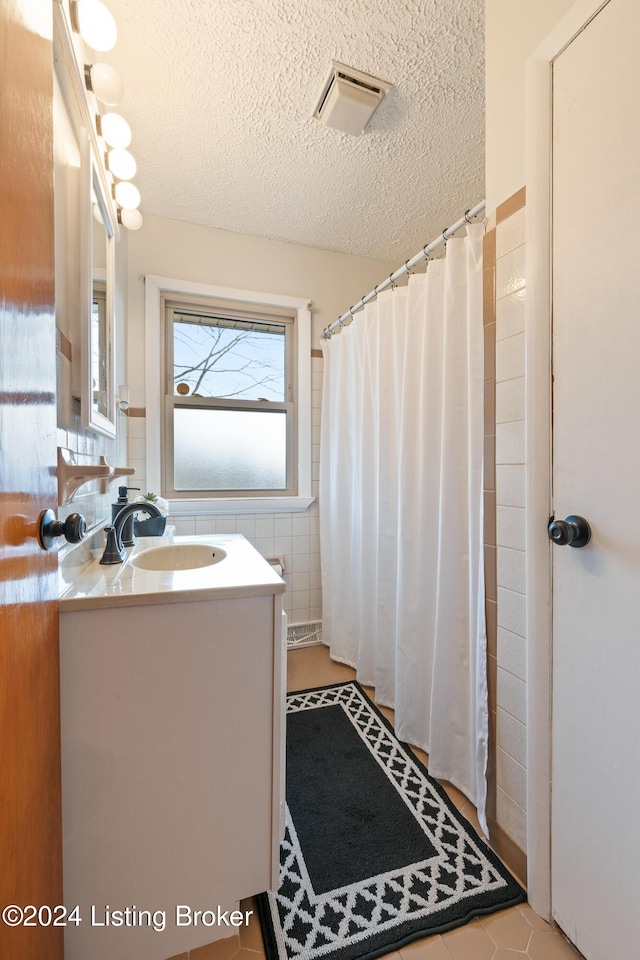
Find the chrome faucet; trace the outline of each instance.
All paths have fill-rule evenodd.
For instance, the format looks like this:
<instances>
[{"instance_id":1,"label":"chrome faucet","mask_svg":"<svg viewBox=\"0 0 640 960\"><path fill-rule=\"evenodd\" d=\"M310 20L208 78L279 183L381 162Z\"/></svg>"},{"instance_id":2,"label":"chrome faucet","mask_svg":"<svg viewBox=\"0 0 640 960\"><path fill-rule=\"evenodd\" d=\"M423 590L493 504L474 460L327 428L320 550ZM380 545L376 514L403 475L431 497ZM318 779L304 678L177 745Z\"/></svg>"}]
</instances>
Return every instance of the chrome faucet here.
<instances>
[{"instance_id":1,"label":"chrome faucet","mask_svg":"<svg viewBox=\"0 0 640 960\"><path fill-rule=\"evenodd\" d=\"M124 505L114 518L113 525L104 527L107 537L104 552L99 564L112 564L123 563L126 558L126 554L122 542L122 531L127 518L139 511L143 511L154 517L162 516L160 510L151 502L146 503L134 502Z\"/></svg>"}]
</instances>

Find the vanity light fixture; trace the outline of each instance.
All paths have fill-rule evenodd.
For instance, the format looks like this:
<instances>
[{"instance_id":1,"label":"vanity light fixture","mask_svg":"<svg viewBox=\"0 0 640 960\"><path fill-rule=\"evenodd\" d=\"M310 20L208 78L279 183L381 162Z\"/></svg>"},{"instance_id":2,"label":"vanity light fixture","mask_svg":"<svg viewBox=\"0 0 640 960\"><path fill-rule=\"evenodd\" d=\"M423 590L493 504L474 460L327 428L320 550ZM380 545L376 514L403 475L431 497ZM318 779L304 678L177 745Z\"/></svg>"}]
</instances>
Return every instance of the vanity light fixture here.
<instances>
[{"instance_id":1,"label":"vanity light fixture","mask_svg":"<svg viewBox=\"0 0 640 960\"><path fill-rule=\"evenodd\" d=\"M98 99L108 106L118 105L124 94L124 86L117 72L110 64L100 62L90 65L85 63L85 82L88 90L92 91Z\"/></svg>"},{"instance_id":2,"label":"vanity light fixture","mask_svg":"<svg viewBox=\"0 0 640 960\"><path fill-rule=\"evenodd\" d=\"M141 201L140 193L135 185L127 181L122 181L116 184L115 191L115 197L116 201L122 208L130 210L136 209L139 205Z\"/></svg>"},{"instance_id":3,"label":"vanity light fixture","mask_svg":"<svg viewBox=\"0 0 640 960\"><path fill-rule=\"evenodd\" d=\"M118 406L121 411L125 412L129 409L130 401L130 390L129 385L124 384L118 386L118 395L116 399Z\"/></svg>"},{"instance_id":4,"label":"vanity light fixture","mask_svg":"<svg viewBox=\"0 0 640 960\"><path fill-rule=\"evenodd\" d=\"M134 231L140 229L143 224L143 219L142 215L138 209L128 209L124 208L119 210L118 217L120 223L129 230Z\"/></svg>"},{"instance_id":5,"label":"vanity light fixture","mask_svg":"<svg viewBox=\"0 0 640 960\"><path fill-rule=\"evenodd\" d=\"M107 152L107 159L108 167L112 174L120 180L130 180L136 175L137 165L135 159L130 152L124 149L115 148Z\"/></svg>"},{"instance_id":6,"label":"vanity light fixture","mask_svg":"<svg viewBox=\"0 0 640 960\"><path fill-rule=\"evenodd\" d=\"M73 28L79 33L85 43L96 51L105 52L110 50L114 47L117 40L117 27L113 16L101 0L73 0L70 4L70 10Z\"/></svg>"},{"instance_id":7,"label":"vanity light fixture","mask_svg":"<svg viewBox=\"0 0 640 960\"><path fill-rule=\"evenodd\" d=\"M109 112L99 117L98 132L110 147L122 149L128 147L131 141L131 130L126 120L118 114L113 112Z\"/></svg>"}]
</instances>

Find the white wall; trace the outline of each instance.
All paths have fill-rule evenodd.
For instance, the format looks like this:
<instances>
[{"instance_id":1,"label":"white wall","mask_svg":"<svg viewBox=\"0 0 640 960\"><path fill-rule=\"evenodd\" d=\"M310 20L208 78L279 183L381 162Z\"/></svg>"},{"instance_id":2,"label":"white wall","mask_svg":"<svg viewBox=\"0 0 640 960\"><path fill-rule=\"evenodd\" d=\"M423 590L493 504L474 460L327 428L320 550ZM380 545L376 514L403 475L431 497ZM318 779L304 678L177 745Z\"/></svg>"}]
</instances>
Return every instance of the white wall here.
<instances>
[{"instance_id":1,"label":"white wall","mask_svg":"<svg viewBox=\"0 0 640 960\"><path fill-rule=\"evenodd\" d=\"M322 329L398 267L399 263L350 256L298 245L237 234L190 223L146 215L144 225L139 231L129 234L128 347L132 406L144 406L144 289L142 278L146 273L222 286L309 298L312 302L312 347L318 348Z\"/></svg>"},{"instance_id":2,"label":"white wall","mask_svg":"<svg viewBox=\"0 0 640 960\"><path fill-rule=\"evenodd\" d=\"M510 197L525 184L525 70L527 58L573 4L574 0L486 0L485 12L486 88L486 186L487 212L493 212L498 204Z\"/></svg>"},{"instance_id":3,"label":"white wall","mask_svg":"<svg viewBox=\"0 0 640 960\"><path fill-rule=\"evenodd\" d=\"M307 298L312 302L312 348L319 348L322 330L399 266L395 263L351 256L227 232L184 222L149 216L140 231L128 234L128 379L131 389L131 407L145 408L144 379L145 338L144 319L144 275L150 274L241 289ZM303 623L321 619L319 505L316 501L305 514L216 515L214 502L209 515L185 516L173 521L179 534L242 532L265 556L284 555L287 590L283 602L291 623ZM312 441L313 495L318 496L320 414L323 359L314 356L311 360L312 386ZM145 488L145 453L146 417L129 417L129 464L137 469L132 484Z\"/></svg>"}]
</instances>

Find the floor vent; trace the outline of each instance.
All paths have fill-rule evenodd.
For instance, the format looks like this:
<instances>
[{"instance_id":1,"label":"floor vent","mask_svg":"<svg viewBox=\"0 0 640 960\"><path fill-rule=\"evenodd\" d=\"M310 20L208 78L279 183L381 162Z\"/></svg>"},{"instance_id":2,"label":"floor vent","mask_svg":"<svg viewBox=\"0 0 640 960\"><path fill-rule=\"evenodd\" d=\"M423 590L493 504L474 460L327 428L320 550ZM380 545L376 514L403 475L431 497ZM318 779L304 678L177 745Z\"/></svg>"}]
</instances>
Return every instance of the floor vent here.
<instances>
[{"instance_id":1,"label":"floor vent","mask_svg":"<svg viewBox=\"0 0 640 960\"><path fill-rule=\"evenodd\" d=\"M378 107L392 86L392 84L332 60L332 67L324 85L313 116L325 125L355 136L361 135Z\"/></svg>"},{"instance_id":2,"label":"floor vent","mask_svg":"<svg viewBox=\"0 0 640 960\"><path fill-rule=\"evenodd\" d=\"M322 621L289 625L287 633L287 646L289 649L306 647L316 645L322 643Z\"/></svg>"}]
</instances>

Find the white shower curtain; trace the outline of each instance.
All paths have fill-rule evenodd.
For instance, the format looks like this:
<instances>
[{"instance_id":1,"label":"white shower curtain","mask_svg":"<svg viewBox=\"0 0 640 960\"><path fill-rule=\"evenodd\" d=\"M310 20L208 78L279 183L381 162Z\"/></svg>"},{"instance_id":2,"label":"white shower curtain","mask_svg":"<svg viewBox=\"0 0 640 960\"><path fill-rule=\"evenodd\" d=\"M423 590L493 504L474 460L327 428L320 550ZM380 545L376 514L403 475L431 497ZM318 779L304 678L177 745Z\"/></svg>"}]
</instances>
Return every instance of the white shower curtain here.
<instances>
[{"instance_id":1,"label":"white shower curtain","mask_svg":"<svg viewBox=\"0 0 640 960\"><path fill-rule=\"evenodd\" d=\"M487 834L485 814L488 723L483 547L483 414L482 225L472 225L467 236L448 240L445 259L430 262L426 274L410 276L408 286L383 292L341 332L323 343L324 365L320 476L323 611L323 636L333 658L354 666L361 683L375 686L377 701L395 708L397 736L428 751L431 775L451 781L476 805L481 826Z\"/></svg>"}]
</instances>

